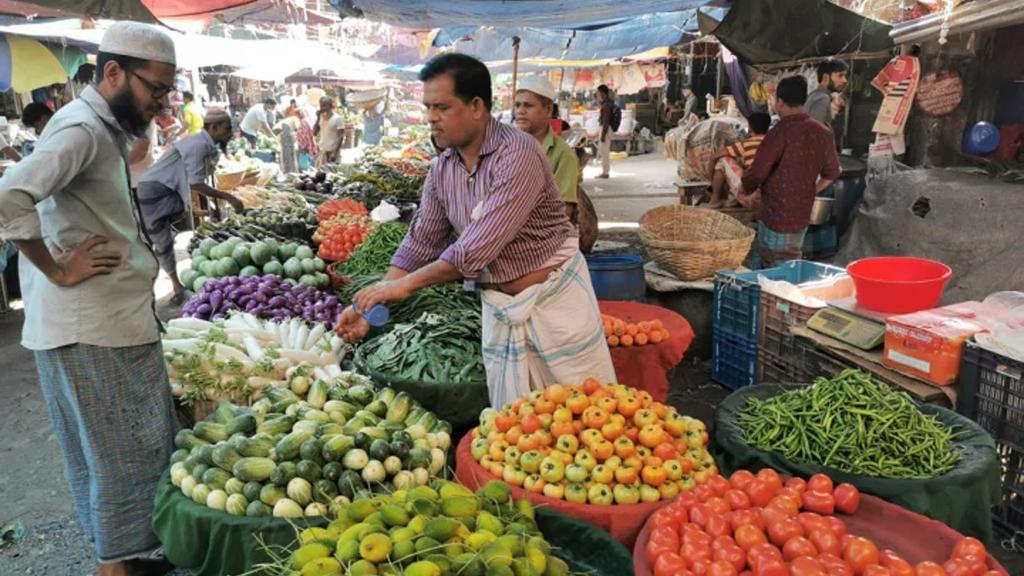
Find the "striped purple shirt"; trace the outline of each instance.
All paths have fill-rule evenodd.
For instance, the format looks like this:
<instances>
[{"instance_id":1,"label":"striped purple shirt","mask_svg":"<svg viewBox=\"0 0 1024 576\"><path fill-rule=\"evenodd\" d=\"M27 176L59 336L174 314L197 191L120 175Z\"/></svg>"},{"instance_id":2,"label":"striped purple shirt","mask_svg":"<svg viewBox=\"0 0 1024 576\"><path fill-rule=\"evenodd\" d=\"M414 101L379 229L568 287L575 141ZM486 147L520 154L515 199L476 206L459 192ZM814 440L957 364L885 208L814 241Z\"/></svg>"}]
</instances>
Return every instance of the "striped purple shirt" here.
<instances>
[{"instance_id":1,"label":"striped purple shirt","mask_svg":"<svg viewBox=\"0 0 1024 576\"><path fill-rule=\"evenodd\" d=\"M546 158L534 137L493 119L489 122L474 172L468 172L455 149L448 149L434 161L424 183L420 207L401 246L392 259L392 265L407 271L414 271L440 258L454 266L465 278L497 283L509 282L541 269L576 232L566 216L558 188Z\"/></svg>"}]
</instances>

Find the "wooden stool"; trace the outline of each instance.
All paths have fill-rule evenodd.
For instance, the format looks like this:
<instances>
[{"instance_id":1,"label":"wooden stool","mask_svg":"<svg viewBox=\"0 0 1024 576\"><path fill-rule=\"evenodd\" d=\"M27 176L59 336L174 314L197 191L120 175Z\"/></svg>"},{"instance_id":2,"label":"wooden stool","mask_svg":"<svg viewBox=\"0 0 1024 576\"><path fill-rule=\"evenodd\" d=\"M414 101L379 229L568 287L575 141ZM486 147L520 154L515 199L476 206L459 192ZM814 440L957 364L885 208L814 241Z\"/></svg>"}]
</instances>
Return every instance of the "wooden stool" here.
<instances>
[{"instance_id":1,"label":"wooden stool","mask_svg":"<svg viewBox=\"0 0 1024 576\"><path fill-rule=\"evenodd\" d=\"M706 181L676 181L675 183L680 200L680 204L689 205L696 205L702 198L709 197L709 190L711 183Z\"/></svg>"}]
</instances>

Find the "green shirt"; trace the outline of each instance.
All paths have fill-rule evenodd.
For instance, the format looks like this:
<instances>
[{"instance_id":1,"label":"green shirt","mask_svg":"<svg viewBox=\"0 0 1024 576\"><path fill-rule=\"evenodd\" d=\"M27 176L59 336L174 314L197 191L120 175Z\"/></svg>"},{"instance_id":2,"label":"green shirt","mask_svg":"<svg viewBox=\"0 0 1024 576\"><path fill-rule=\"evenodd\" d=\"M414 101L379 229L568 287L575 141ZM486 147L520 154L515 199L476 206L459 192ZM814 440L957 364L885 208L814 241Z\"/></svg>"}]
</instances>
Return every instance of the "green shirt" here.
<instances>
[{"instance_id":1,"label":"green shirt","mask_svg":"<svg viewBox=\"0 0 1024 576\"><path fill-rule=\"evenodd\" d=\"M577 203L578 171L578 161L575 151L561 138L550 129L542 144L542 148L546 155L557 185L561 193L561 201L568 203Z\"/></svg>"}]
</instances>

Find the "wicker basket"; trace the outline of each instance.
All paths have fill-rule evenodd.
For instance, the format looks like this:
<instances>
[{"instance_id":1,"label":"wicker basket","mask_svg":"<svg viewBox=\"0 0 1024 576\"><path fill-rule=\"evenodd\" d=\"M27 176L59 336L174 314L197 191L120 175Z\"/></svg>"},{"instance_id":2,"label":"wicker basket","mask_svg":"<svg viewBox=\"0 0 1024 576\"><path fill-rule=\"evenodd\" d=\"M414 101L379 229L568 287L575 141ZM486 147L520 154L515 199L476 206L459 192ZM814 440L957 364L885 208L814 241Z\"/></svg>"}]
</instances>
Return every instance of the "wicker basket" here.
<instances>
[{"instance_id":1,"label":"wicker basket","mask_svg":"<svg viewBox=\"0 0 1024 576\"><path fill-rule=\"evenodd\" d=\"M258 171L252 171L246 170L238 172L220 172L215 174L215 185L217 189L224 191L229 191L243 185L252 185L257 183L260 175Z\"/></svg>"},{"instance_id":2,"label":"wicker basket","mask_svg":"<svg viewBox=\"0 0 1024 576\"><path fill-rule=\"evenodd\" d=\"M640 219L640 238L650 256L661 266L685 281L693 281L710 277L719 269L736 267L742 264L750 249L755 236L755 231L732 217L710 209L678 205L668 205L649 210Z\"/></svg>"}]
</instances>

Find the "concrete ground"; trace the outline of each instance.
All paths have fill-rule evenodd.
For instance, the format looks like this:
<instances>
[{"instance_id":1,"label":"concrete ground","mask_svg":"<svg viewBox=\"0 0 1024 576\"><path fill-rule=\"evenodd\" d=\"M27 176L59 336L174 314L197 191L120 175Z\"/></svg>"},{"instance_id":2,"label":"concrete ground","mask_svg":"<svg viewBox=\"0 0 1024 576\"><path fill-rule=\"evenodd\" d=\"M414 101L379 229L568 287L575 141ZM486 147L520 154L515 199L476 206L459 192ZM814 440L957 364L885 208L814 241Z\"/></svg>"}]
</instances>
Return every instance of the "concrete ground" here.
<instances>
[{"instance_id":1,"label":"concrete ground","mask_svg":"<svg viewBox=\"0 0 1024 576\"><path fill-rule=\"evenodd\" d=\"M21 326L25 317L19 309L0 314L0 395L5 405L0 423L0 512L0 533L5 525L18 522L26 528L26 535L11 544L0 543L0 576L44 575L51 576L79 576L92 574L94 558L75 517L65 478L61 457L39 389L32 354L19 345ZM584 185L593 199L602 223L602 239L636 245L635 224L638 217L651 208L676 201L674 163L654 154L613 162L611 179L594 179L600 168L592 165L586 168ZM689 356L670 373L670 403L683 412L711 424L715 407L729 392L711 381L707 361L708 351L697 343L708 338L706 324L692 319L697 338ZM159 302L158 313L163 318L175 317L177 311L168 305L169 283L164 279L155 287ZM1024 563L1018 555L1006 558L1016 562L1010 569L1010 574L1024 574ZM705 313L710 300L698 295L693 316Z\"/></svg>"}]
</instances>

